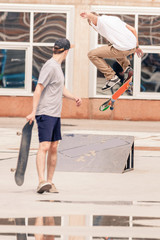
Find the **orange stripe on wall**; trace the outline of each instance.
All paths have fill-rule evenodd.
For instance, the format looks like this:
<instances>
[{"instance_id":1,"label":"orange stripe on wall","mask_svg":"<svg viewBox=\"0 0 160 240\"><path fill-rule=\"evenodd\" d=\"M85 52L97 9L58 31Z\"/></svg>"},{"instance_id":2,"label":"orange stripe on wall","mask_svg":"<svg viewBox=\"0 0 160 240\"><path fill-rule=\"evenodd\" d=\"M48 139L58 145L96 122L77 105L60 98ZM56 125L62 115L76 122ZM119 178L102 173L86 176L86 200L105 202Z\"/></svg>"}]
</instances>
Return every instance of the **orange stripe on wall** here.
<instances>
[{"instance_id":1,"label":"orange stripe on wall","mask_svg":"<svg viewBox=\"0 0 160 240\"><path fill-rule=\"evenodd\" d=\"M76 107L75 102L64 98L63 100L62 117L63 118L87 119L95 119L118 120L123 120L146 121L160 121L160 101L156 100L128 100L120 99L115 102L114 110L112 111L109 109L103 112L99 112L99 106L107 99L92 99L84 98L80 107ZM0 117L24 117L30 113L32 109L32 97L4 96L0 96Z\"/></svg>"}]
</instances>

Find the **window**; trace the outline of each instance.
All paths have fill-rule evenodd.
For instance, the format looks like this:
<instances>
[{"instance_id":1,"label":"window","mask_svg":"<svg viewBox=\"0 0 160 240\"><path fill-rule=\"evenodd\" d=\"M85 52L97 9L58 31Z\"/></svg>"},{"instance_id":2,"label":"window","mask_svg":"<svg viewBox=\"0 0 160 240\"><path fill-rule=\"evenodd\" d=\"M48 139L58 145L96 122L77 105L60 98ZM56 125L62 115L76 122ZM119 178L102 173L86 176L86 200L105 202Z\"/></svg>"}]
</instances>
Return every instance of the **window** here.
<instances>
[{"instance_id":1,"label":"window","mask_svg":"<svg viewBox=\"0 0 160 240\"><path fill-rule=\"evenodd\" d=\"M145 55L140 59L136 55L128 57L134 69L133 84L133 94L126 91L121 98L136 99L140 98L145 99L160 99L160 83L159 79L160 75L160 34L159 30L160 18L160 14L159 16L160 9L156 8L144 8L138 8L120 7L92 6L90 10L96 12L102 15L112 15L117 16L130 25L135 27L138 33L139 40L139 44L142 49ZM98 71L94 65L90 62L90 78L89 97L96 97L103 98L106 96L110 96L120 87L121 83L114 86L114 88L104 93L101 89L105 83L105 79L102 73ZM91 27L91 35L90 50L108 43L105 39L98 34ZM121 77L122 68L115 60L111 60L105 59L108 64L110 64L122 81L123 77Z\"/></svg>"},{"instance_id":2,"label":"window","mask_svg":"<svg viewBox=\"0 0 160 240\"><path fill-rule=\"evenodd\" d=\"M145 53L142 59L141 70L141 80L140 91L143 92L160 92L160 54L156 53Z\"/></svg>"},{"instance_id":3,"label":"window","mask_svg":"<svg viewBox=\"0 0 160 240\"><path fill-rule=\"evenodd\" d=\"M43 5L22 5L14 4L13 6L8 4L0 4L0 43L0 95L25 95L29 96L32 95L37 83L40 70L43 65L53 55L52 49L55 41L59 38L68 38L73 44L73 28L68 27L71 22L73 26L73 18L74 10L73 6ZM67 80L68 78L71 82L66 82L67 87L71 90L72 74L72 68L71 68L73 61L73 50L67 57L66 61L61 65ZM69 72L69 77L67 76Z\"/></svg>"},{"instance_id":4,"label":"window","mask_svg":"<svg viewBox=\"0 0 160 240\"><path fill-rule=\"evenodd\" d=\"M24 89L25 85L25 50L18 50L4 49L0 49L0 73L1 71L0 78L0 88L19 88Z\"/></svg>"}]
</instances>

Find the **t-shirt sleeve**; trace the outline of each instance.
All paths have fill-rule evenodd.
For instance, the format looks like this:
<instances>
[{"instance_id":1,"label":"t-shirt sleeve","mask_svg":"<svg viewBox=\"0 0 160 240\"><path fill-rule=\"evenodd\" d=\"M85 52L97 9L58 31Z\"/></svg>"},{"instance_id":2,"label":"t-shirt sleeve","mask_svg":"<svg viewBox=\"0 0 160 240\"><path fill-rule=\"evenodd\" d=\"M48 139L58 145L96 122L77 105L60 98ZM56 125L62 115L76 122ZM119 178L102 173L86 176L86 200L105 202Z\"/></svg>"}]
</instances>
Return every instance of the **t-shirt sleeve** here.
<instances>
[{"instance_id":1,"label":"t-shirt sleeve","mask_svg":"<svg viewBox=\"0 0 160 240\"><path fill-rule=\"evenodd\" d=\"M53 66L51 67L43 67L41 71L40 72L39 78L38 79L38 83L43 85L45 87L50 83L53 78L54 74L54 70Z\"/></svg>"}]
</instances>

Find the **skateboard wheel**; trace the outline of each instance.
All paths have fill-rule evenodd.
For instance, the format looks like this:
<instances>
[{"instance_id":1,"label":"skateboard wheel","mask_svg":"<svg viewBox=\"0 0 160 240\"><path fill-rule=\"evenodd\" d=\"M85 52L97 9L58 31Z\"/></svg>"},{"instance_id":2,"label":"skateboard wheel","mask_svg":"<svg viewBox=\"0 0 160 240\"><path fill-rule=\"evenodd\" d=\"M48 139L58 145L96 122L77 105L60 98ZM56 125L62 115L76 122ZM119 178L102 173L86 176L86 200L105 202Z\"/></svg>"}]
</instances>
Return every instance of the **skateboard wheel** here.
<instances>
[{"instance_id":1,"label":"skateboard wheel","mask_svg":"<svg viewBox=\"0 0 160 240\"><path fill-rule=\"evenodd\" d=\"M22 132L18 132L16 133L18 136L22 135Z\"/></svg>"},{"instance_id":2,"label":"skateboard wheel","mask_svg":"<svg viewBox=\"0 0 160 240\"><path fill-rule=\"evenodd\" d=\"M111 99L111 102L114 103L116 101L113 99Z\"/></svg>"},{"instance_id":3,"label":"skateboard wheel","mask_svg":"<svg viewBox=\"0 0 160 240\"><path fill-rule=\"evenodd\" d=\"M10 170L11 172L15 172L16 170L16 168L11 168Z\"/></svg>"},{"instance_id":4,"label":"skateboard wheel","mask_svg":"<svg viewBox=\"0 0 160 240\"><path fill-rule=\"evenodd\" d=\"M110 110L113 110L114 108L115 107L110 107Z\"/></svg>"}]
</instances>

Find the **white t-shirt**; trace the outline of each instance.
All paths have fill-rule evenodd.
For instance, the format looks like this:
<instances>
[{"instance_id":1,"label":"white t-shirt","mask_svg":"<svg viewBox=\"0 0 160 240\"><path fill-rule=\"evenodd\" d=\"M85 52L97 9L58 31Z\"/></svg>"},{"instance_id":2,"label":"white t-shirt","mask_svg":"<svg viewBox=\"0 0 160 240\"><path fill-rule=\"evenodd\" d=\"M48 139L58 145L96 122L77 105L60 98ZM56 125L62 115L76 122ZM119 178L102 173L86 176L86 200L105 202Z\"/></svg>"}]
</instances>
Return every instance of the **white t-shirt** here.
<instances>
[{"instance_id":1,"label":"white t-shirt","mask_svg":"<svg viewBox=\"0 0 160 240\"><path fill-rule=\"evenodd\" d=\"M113 46L115 48L123 51L132 49L136 47L136 43L137 41L135 35L126 27L126 23L122 21L119 17L114 16L110 16L102 15L103 16L99 16L97 22L97 26L94 26L98 33L108 40Z\"/></svg>"}]
</instances>

